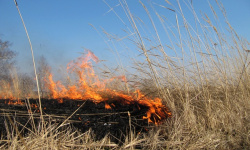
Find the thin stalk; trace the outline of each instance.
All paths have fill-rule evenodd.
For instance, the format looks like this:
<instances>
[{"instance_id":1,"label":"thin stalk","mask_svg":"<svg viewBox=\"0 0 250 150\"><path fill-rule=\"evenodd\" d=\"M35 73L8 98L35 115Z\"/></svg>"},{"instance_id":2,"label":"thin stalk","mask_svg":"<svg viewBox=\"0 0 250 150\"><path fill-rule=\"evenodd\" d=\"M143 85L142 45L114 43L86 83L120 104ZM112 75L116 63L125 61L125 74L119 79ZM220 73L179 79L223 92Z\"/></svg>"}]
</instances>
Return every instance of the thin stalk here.
<instances>
[{"instance_id":1,"label":"thin stalk","mask_svg":"<svg viewBox=\"0 0 250 150\"><path fill-rule=\"evenodd\" d=\"M39 104L39 108L41 117L42 125L42 132L43 130L43 125L44 121L42 111L41 101L40 94L40 90L39 86L38 77L37 75L35 61L33 51L32 45L28 32L23 19L17 3L16 0L14 0L15 4L21 19L26 33L30 46L31 50L32 57L34 69L34 71L36 79L36 83L38 92Z\"/></svg>"}]
</instances>

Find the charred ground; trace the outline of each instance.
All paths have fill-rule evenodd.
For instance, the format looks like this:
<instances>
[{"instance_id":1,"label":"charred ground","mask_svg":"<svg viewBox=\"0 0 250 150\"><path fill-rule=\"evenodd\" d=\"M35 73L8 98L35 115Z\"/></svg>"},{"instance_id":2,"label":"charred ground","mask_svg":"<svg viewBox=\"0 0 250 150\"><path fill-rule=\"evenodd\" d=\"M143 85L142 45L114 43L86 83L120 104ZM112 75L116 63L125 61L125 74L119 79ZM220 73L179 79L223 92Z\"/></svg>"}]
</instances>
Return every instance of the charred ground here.
<instances>
[{"instance_id":1,"label":"charred ground","mask_svg":"<svg viewBox=\"0 0 250 150\"><path fill-rule=\"evenodd\" d=\"M139 134L145 132L156 126L152 123L149 123L147 119L143 119L143 116L146 116L149 107L142 105L135 101L129 105L124 103L125 99L119 98L121 99L116 98L97 103L92 100L77 100L63 99L59 100L55 99L42 99L41 102L42 102L43 116L45 120L60 125L68 118L65 124L69 124L76 128L82 132L86 132L90 129L94 132L96 140L100 140L107 135L112 135L113 139L125 140L124 139L130 131ZM11 100L0 100L0 108L1 114L0 118L1 134L2 136L6 134L6 124L11 128L11 126L9 118L23 125L28 129L26 129L19 125L19 131L24 135L33 127L31 123L31 115L33 116L36 126L40 121L40 112L38 106L38 99L30 99L28 100L19 100L19 104L17 104L17 101ZM159 116L152 114L151 119L155 121L159 120ZM170 117L167 113L167 107L163 108L166 112L166 118L160 118L164 120ZM111 107L110 109L104 108L107 104Z\"/></svg>"}]
</instances>

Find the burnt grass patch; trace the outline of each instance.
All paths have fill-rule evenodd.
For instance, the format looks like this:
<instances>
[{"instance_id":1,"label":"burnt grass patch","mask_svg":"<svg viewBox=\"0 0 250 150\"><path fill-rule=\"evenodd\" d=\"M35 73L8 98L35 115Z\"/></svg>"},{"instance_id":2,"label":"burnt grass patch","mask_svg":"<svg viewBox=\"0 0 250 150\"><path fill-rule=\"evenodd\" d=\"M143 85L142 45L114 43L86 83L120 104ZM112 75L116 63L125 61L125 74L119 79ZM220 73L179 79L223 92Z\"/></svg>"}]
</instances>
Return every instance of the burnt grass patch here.
<instances>
[{"instance_id":1,"label":"burnt grass patch","mask_svg":"<svg viewBox=\"0 0 250 150\"><path fill-rule=\"evenodd\" d=\"M54 124L61 125L63 126L57 129L61 130L65 130L65 125L62 125L63 122L68 125L72 126L82 132L86 132L90 129L93 131L95 140L100 140L108 134L113 141L117 143L118 142L124 141L129 132L132 132L136 134L147 133L151 129L156 127L154 123L149 123L147 119L143 119L149 109L149 107L140 104L135 101L129 104L123 104L124 99L118 99L114 98L114 99L109 100L97 103L97 102L90 100L77 100L63 99L59 100L55 99L41 99L44 120ZM17 125L18 131L24 136L29 133L28 129L32 129L33 128L30 117L31 111L36 127L40 122L40 114L38 100L39 99L19 100L19 104L14 104L18 101L6 99L2 99L4 100L0 100L0 136L5 137L7 133L6 128L14 130L10 121L17 122L22 125ZM150 119L154 121L159 121L159 118L153 113ZM108 104L111 109L104 108ZM27 128L23 128L22 124L23 125ZM65 122L66 118L68 120Z\"/></svg>"}]
</instances>

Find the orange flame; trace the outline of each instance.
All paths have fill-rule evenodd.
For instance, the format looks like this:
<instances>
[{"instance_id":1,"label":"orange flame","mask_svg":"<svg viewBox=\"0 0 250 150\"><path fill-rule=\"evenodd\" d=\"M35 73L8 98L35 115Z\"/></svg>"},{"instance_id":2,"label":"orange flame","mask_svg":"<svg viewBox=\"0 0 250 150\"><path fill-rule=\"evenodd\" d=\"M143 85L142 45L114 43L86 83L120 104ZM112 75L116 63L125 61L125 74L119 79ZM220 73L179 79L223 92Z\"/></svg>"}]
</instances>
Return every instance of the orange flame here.
<instances>
[{"instance_id":1,"label":"orange flame","mask_svg":"<svg viewBox=\"0 0 250 150\"><path fill-rule=\"evenodd\" d=\"M101 82L98 77L95 73L90 60L92 60L97 63L99 61L98 57L94 55L90 50L88 53L76 59L76 61L71 61L67 66L68 71L71 73L75 72L79 81L74 85L68 85L66 88L60 81L54 82L52 74L49 75L47 82L48 89L50 90L52 98L60 100L64 99L81 100L92 100L96 103L105 101L105 109L112 109L110 105L106 101L110 98L115 97L119 97L125 100L121 102L125 104L133 104L136 102L141 105L149 107L149 109L143 119L147 119L149 123L159 124L161 121L163 119L171 116L171 114L163 104L162 105L161 99L157 98L153 100L146 97L138 90L135 91L133 95L127 95L117 91L105 88L105 83L109 81L110 83L114 78L120 79L126 82L125 76L115 77L111 78L110 80L106 80ZM114 104L110 104L114 107Z\"/></svg>"},{"instance_id":2,"label":"orange flame","mask_svg":"<svg viewBox=\"0 0 250 150\"><path fill-rule=\"evenodd\" d=\"M117 99L124 105L132 105L136 103L142 106L146 106L148 109L145 116L143 116L143 119L146 119L149 123L160 124L162 120L168 117L171 117L171 113L166 106L162 104L162 100L158 98L151 99L142 94L138 89L133 93L129 95L113 90L106 88L106 84L111 82L115 80L120 80L127 84L127 80L125 76L119 76L104 80L100 81L93 68L91 61L92 60L97 63L99 62L98 57L94 55L91 51L87 51L87 54L80 57L75 60L70 62L67 66L67 70L71 73L75 73L77 79L75 84L70 84L66 86L60 81L55 82L53 79L53 75L49 72L48 78L45 78L46 85L50 92L52 99L57 99L59 103L63 103L63 99L82 100L91 100L96 103L105 102L105 109L111 109L116 107L114 103L109 103L108 100L111 99ZM25 104L21 100L13 96L10 84L1 84L0 99L8 99L8 104ZM35 104L33 107L34 108L38 107Z\"/></svg>"},{"instance_id":3,"label":"orange flame","mask_svg":"<svg viewBox=\"0 0 250 150\"><path fill-rule=\"evenodd\" d=\"M1 89L0 94L0 99L4 99L7 100L8 98L8 104L11 105L20 105L25 104L19 99L20 98L13 96L17 94L13 94L12 91L13 91L10 84L11 83L6 83L6 81L2 80L0 82L1 87L0 85ZM6 101L5 102L6 104Z\"/></svg>"}]
</instances>

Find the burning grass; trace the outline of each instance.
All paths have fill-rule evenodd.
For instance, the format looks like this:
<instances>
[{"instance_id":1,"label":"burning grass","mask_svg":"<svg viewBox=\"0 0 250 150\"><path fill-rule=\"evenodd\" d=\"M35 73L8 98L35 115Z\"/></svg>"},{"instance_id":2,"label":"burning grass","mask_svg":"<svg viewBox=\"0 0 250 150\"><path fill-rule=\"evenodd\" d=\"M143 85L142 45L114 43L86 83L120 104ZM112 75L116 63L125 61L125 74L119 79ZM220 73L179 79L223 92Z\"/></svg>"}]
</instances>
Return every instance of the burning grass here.
<instances>
[{"instance_id":1,"label":"burning grass","mask_svg":"<svg viewBox=\"0 0 250 150\"><path fill-rule=\"evenodd\" d=\"M60 81L54 82L51 73L49 76L48 80L46 84L51 93L51 97L58 100L62 99L83 100L91 100L96 103L105 102L105 109L111 109L117 106L113 103L109 101L113 101L116 103L116 100L123 105L134 105L137 103L142 106L148 107L148 110L145 117L144 115L142 119L147 119L149 123L159 124L163 120L171 116L170 112L164 104L163 106L162 100L158 98L152 99L145 96L138 90L137 90L131 95L120 92L106 88L105 86L107 82L111 82L114 78L109 80L101 81L95 73L90 61L91 59L98 63L98 59L91 51L87 51L87 54L80 57L68 64L68 68L69 72L73 72L77 74L77 80L76 84L70 85L66 87L62 85ZM123 77L123 79L125 83L127 78Z\"/></svg>"},{"instance_id":2,"label":"burning grass","mask_svg":"<svg viewBox=\"0 0 250 150\"><path fill-rule=\"evenodd\" d=\"M145 133L155 127L152 125L161 125L166 119L171 118L171 113L167 107L163 104L160 98L149 99L138 90L130 94L106 88L106 84L115 79L121 79L126 83L126 77L116 77L103 81L101 81L95 73L90 60L98 62L98 58L90 51L87 51L87 53L68 64L68 72L77 75L73 75L75 82L66 86L60 81L54 81L51 73L47 73L49 76L45 78L45 85L49 91L48 92L49 94L47 99L42 99L41 102L42 109L39 109L38 104L39 99L26 99L25 101L8 95L3 92L5 95L1 101L0 106L2 112L0 118L1 126L6 126L8 129L11 124L5 123L4 118L7 116L17 114L14 120L20 124L25 125L25 129L20 126L15 130L24 135L41 122L39 114L43 114L42 119L51 123L62 123L57 129L61 129L64 124L70 124L82 132L86 132L91 129L95 135L95 140L101 140L108 134L112 137L108 138L113 142L120 143L124 142L128 133L133 131L137 135ZM6 136L6 130L4 129L0 131L2 135ZM31 118L33 122L29 122ZM26 109L28 112L24 113Z\"/></svg>"}]
</instances>

